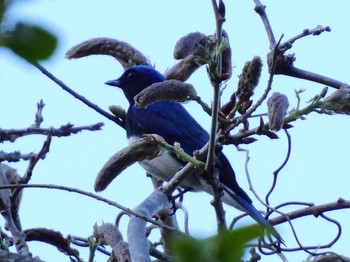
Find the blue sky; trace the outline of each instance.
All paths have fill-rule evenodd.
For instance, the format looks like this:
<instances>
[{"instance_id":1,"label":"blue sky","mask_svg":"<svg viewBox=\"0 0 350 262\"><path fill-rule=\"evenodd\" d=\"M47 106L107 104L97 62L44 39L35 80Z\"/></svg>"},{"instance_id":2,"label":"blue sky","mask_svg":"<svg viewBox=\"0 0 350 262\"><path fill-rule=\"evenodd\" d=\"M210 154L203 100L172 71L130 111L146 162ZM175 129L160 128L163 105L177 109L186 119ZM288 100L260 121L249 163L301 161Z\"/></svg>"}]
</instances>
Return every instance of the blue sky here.
<instances>
[{"instance_id":1,"label":"blue sky","mask_svg":"<svg viewBox=\"0 0 350 262\"><path fill-rule=\"evenodd\" d=\"M196 0L161 1L111 0L99 1L65 0L55 1L34 0L30 1L18 1L8 13L8 21L27 21L43 25L57 34L59 38L59 46L53 57L42 64L73 89L101 107L107 110L109 105L117 104L127 108L127 102L121 91L104 85L105 81L118 77L124 70L112 57L94 56L76 60L64 59L65 52L71 47L92 37L110 37L129 42L145 54L159 71L163 72L176 62L172 56L176 40L188 33L198 31L209 34L215 31L214 19L210 1ZM0 112L0 128L25 128L33 123L37 103L41 98L45 102L43 127L58 127L69 122L77 126L91 124L103 121L105 125L101 132L85 132L66 138L54 138L47 158L37 165L31 183L46 183L64 185L92 191L96 174L111 155L127 145L124 131L67 94L37 70L5 49L0 48L0 81L1 95ZM272 204L276 205L288 201L303 201L318 204L336 201L339 197L350 198L346 183L348 179L348 133L350 122L347 116L330 116L310 114L305 121L298 120L290 131L292 138L292 155L285 169L281 172L276 189L271 198ZM348 83L349 62L348 41L350 34L348 27L348 12L350 4L347 0L331 1L264 1L276 38L284 34L285 40L308 28L313 28L319 24L331 27L332 31L316 37L309 36L296 42L290 52L295 53L297 58L295 65ZM91 235L93 223L113 222L118 210L94 200L73 194L41 189L29 189L25 191L21 209L23 228L46 227L61 231L65 235L69 234L83 236ZM224 103L236 87L238 76L244 63L255 55L260 55L264 62L263 74L254 98L258 98L265 88L267 80L266 55L269 50L267 38L259 16L253 11L254 1L226 1L226 22L223 27L229 33L233 56L233 74L223 98ZM272 173L283 161L287 150L285 135L279 131L280 139L272 141L264 137L257 137L259 141L246 147L250 152L250 173L255 189L262 198L271 185ZM119 176L101 195L129 207L134 207L150 193L152 188L142 169L136 164ZM194 236L208 236L215 233L216 226L214 213L209 203L211 197L203 193L193 193L186 196L185 205L190 212L190 228ZM333 226L316 219L309 217L295 223L304 245L314 245L331 240L335 233ZM322 89L321 85L277 75L274 80L273 90L287 94L291 110L296 104L294 89L306 88L301 100L303 104ZM9 151L19 150L23 153L39 151L45 138L41 136L31 136L12 143L1 144L1 150ZM329 213L333 217L344 224L342 239L331 250L345 255L348 251L350 228L347 224L349 213L345 210ZM225 151L234 166L241 186L249 192L244 171L245 156L233 147L226 147ZM211 87L203 67L188 80L207 103L211 101ZM53 248L43 245L30 243L31 252L48 261L61 261L64 257ZM205 128L209 129L210 119L196 103L187 103L186 107ZM280 226L278 228L288 247L293 247L295 243L288 227ZM306 254L285 254L292 261L300 261L306 258ZM20 173L25 173L27 162L13 163ZM227 207L227 220L239 214L237 210ZM277 257L265 257L262 261L277 261ZM256 208L264 209L257 200L253 198ZM243 224L252 222L248 218ZM103 256L96 259L103 262ZM266 105L260 111L266 111ZM126 227L126 218L122 226Z\"/></svg>"}]
</instances>

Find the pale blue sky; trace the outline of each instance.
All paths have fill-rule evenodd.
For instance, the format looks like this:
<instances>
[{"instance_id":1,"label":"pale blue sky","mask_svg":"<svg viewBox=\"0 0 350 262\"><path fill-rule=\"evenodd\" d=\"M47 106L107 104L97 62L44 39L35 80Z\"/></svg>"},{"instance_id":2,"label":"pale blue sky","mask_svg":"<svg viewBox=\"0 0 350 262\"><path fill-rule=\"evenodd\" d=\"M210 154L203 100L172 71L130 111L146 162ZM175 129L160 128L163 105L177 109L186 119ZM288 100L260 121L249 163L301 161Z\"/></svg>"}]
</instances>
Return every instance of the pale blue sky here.
<instances>
[{"instance_id":1,"label":"pale blue sky","mask_svg":"<svg viewBox=\"0 0 350 262\"><path fill-rule=\"evenodd\" d=\"M59 46L53 58L42 64L72 88L106 110L110 104L117 104L126 108L127 104L121 91L104 85L105 81L118 77L124 70L112 57L96 56L70 61L64 58L65 52L74 45L93 37L110 37L129 42L145 54L161 73L176 62L172 56L174 43L182 36L195 31L211 34L216 30L210 1L197 0L159 1L127 1L109 0L99 1L65 0L55 1L34 0L18 2L8 14L8 21L24 20L45 25L59 36ZM110 156L127 145L123 130L74 99L34 68L5 49L0 48L0 81L1 95L0 112L0 128L22 128L30 126L33 122L37 103L41 98L45 102L43 127L58 127L69 122L77 126L105 122L104 130L97 132L86 132L66 138L54 138L47 158L38 164L31 183L46 183L70 186L92 191L96 174ZM340 196L348 200L348 133L350 122L347 116L327 116L312 114L304 121L296 121L290 131L293 143L290 161L280 175L277 187L271 198L272 204L276 205L288 201L304 201L319 204L336 201ZM346 82L350 70L348 44L350 37L348 12L350 5L348 0L330 1L266 1L267 12L277 39L283 33L287 39L299 33L306 28L313 28L319 24L331 26L332 32L316 37L309 36L295 43L291 52L296 54L296 65ZM70 234L88 237L95 222L113 222L118 210L93 200L70 193L39 189L27 189L25 193L21 209L23 228L46 227L61 231L65 235ZM227 22L223 25L230 37L234 64L233 76L223 97L223 103L236 87L237 79L244 62L259 54L265 63L269 45L260 17L253 11L254 1L225 1ZM280 139L272 141L264 137L257 137L259 141L246 147L251 153L250 172L256 191L263 198L270 185L272 173L283 161L286 151L286 140L283 132L279 132ZM152 188L142 169L136 164L119 176L101 195L129 207L134 207L150 193ZM203 193L186 195L185 205L190 212L190 231L197 236L207 236L216 232L215 214L209 203L211 197ZM305 245L322 244L333 237L336 228L321 221L306 217L295 224ZM282 76L275 76L273 90L285 93L289 97L290 109L296 105L294 89L308 89L302 96L303 103L321 90L324 86ZM0 149L7 151L19 150L23 153L39 151L45 138L40 136L20 139L13 144L3 143ZM331 250L344 254L349 251L349 210L328 213L344 224L343 236ZM211 101L211 87L203 67L188 80L207 103ZM242 187L249 192L244 172L244 154L238 153L234 147L228 147L224 150L230 158ZM43 245L30 243L31 252L48 261L62 261L64 257L53 248ZM208 129L210 120L196 103L187 103L187 107L200 123ZM277 227L289 248L294 246L291 232L286 226ZM255 100L263 92L267 81L266 64L257 90ZM299 261L306 258L306 254L287 254L290 261ZM21 174L25 171L27 163L22 162L13 164ZM227 207L227 220L240 213L232 208ZM261 261L278 261L277 257L265 258ZM257 200L253 198L256 207L262 209ZM96 261L105 261L100 256ZM125 237L125 218L123 232Z\"/></svg>"}]
</instances>

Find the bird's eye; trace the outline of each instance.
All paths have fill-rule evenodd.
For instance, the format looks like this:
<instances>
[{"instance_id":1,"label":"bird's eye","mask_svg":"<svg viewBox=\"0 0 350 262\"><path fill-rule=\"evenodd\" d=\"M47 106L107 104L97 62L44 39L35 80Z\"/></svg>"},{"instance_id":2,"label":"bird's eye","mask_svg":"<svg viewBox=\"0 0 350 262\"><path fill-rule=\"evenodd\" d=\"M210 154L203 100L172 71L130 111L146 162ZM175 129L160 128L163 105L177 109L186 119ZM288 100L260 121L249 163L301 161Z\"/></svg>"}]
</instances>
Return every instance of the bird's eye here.
<instances>
[{"instance_id":1,"label":"bird's eye","mask_svg":"<svg viewBox=\"0 0 350 262\"><path fill-rule=\"evenodd\" d=\"M130 72L127 76L127 80L129 80L129 81L134 79L135 75L135 73L134 72Z\"/></svg>"}]
</instances>

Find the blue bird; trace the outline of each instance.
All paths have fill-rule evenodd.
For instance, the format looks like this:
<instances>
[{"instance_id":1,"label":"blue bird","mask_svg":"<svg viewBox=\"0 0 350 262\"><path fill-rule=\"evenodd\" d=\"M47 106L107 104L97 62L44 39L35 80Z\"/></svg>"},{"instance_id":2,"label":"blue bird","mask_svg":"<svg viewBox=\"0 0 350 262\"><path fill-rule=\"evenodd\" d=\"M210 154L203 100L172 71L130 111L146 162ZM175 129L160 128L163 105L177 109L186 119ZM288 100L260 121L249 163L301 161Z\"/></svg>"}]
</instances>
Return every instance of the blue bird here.
<instances>
[{"instance_id":1,"label":"blue bird","mask_svg":"<svg viewBox=\"0 0 350 262\"><path fill-rule=\"evenodd\" d=\"M209 135L199 124L186 110L180 103L169 101L160 101L152 104L144 108L136 108L133 97L150 85L157 82L161 82L165 80L164 76L150 66L138 65L128 69L117 79L104 83L111 86L116 86L122 89L126 98L129 102L129 107L126 116L125 127L128 140L130 142L140 138L143 134L157 134L163 137L167 143L172 144L176 142L180 144L182 149L188 154L193 155L193 152L202 148L209 141ZM254 219L272 234L279 241L283 241L277 232L252 204L252 200L249 197L237 183L234 171L225 155L221 151L217 156L216 167L219 171L219 180L224 190L223 201L228 204L248 213ZM163 181L169 181L174 175L184 164L181 160L177 159L172 153L165 151L151 160L145 160L139 163L145 170L155 177ZM187 179L182 182L181 187L195 191L204 191L212 195L211 186L206 183L199 174L192 174Z\"/></svg>"}]
</instances>

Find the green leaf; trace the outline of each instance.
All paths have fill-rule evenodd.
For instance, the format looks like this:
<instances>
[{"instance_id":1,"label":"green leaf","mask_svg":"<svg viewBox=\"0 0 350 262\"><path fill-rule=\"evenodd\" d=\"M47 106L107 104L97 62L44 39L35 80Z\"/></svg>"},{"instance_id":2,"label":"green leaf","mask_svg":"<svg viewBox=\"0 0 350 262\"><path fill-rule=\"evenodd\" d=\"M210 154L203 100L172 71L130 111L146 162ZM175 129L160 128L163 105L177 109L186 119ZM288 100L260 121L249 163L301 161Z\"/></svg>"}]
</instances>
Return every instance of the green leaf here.
<instances>
[{"instance_id":1,"label":"green leaf","mask_svg":"<svg viewBox=\"0 0 350 262\"><path fill-rule=\"evenodd\" d=\"M195 58L194 60L197 64L202 65L204 65L208 63L210 61L207 59L199 58Z\"/></svg>"},{"instance_id":2,"label":"green leaf","mask_svg":"<svg viewBox=\"0 0 350 262\"><path fill-rule=\"evenodd\" d=\"M227 40L226 38L222 38L222 41L219 46L217 50L217 54L221 54L227 47Z\"/></svg>"},{"instance_id":3,"label":"green leaf","mask_svg":"<svg viewBox=\"0 0 350 262\"><path fill-rule=\"evenodd\" d=\"M202 240L198 240L194 238L189 237L185 237L181 236L183 237L178 237L174 240L172 248L173 251L172 251L175 256L175 262L199 261L209 261L208 254L207 255L208 247L208 243L206 243Z\"/></svg>"},{"instance_id":4,"label":"green leaf","mask_svg":"<svg viewBox=\"0 0 350 262\"><path fill-rule=\"evenodd\" d=\"M179 237L174 239L172 249L176 262L200 261L207 262L222 262L241 261L245 249L248 242L263 235L263 230L257 225L241 228L236 230L223 232L216 236L209 239L200 240L189 237Z\"/></svg>"},{"instance_id":5,"label":"green leaf","mask_svg":"<svg viewBox=\"0 0 350 262\"><path fill-rule=\"evenodd\" d=\"M236 230L224 232L218 235L214 241L213 252L214 258L215 256L216 261L228 262L233 261L240 261L244 253L244 250L248 242L260 236L262 236L263 232L260 226L253 225L253 226L244 227Z\"/></svg>"},{"instance_id":6,"label":"green leaf","mask_svg":"<svg viewBox=\"0 0 350 262\"><path fill-rule=\"evenodd\" d=\"M0 0L0 24L2 21L2 19L6 8L5 1L6 0Z\"/></svg>"},{"instance_id":7,"label":"green leaf","mask_svg":"<svg viewBox=\"0 0 350 262\"><path fill-rule=\"evenodd\" d=\"M46 59L50 57L54 51L57 45L57 39L54 35L43 28L38 26L21 23L17 23L15 30L8 32L2 36L2 43L9 48L18 55L30 62Z\"/></svg>"}]
</instances>

